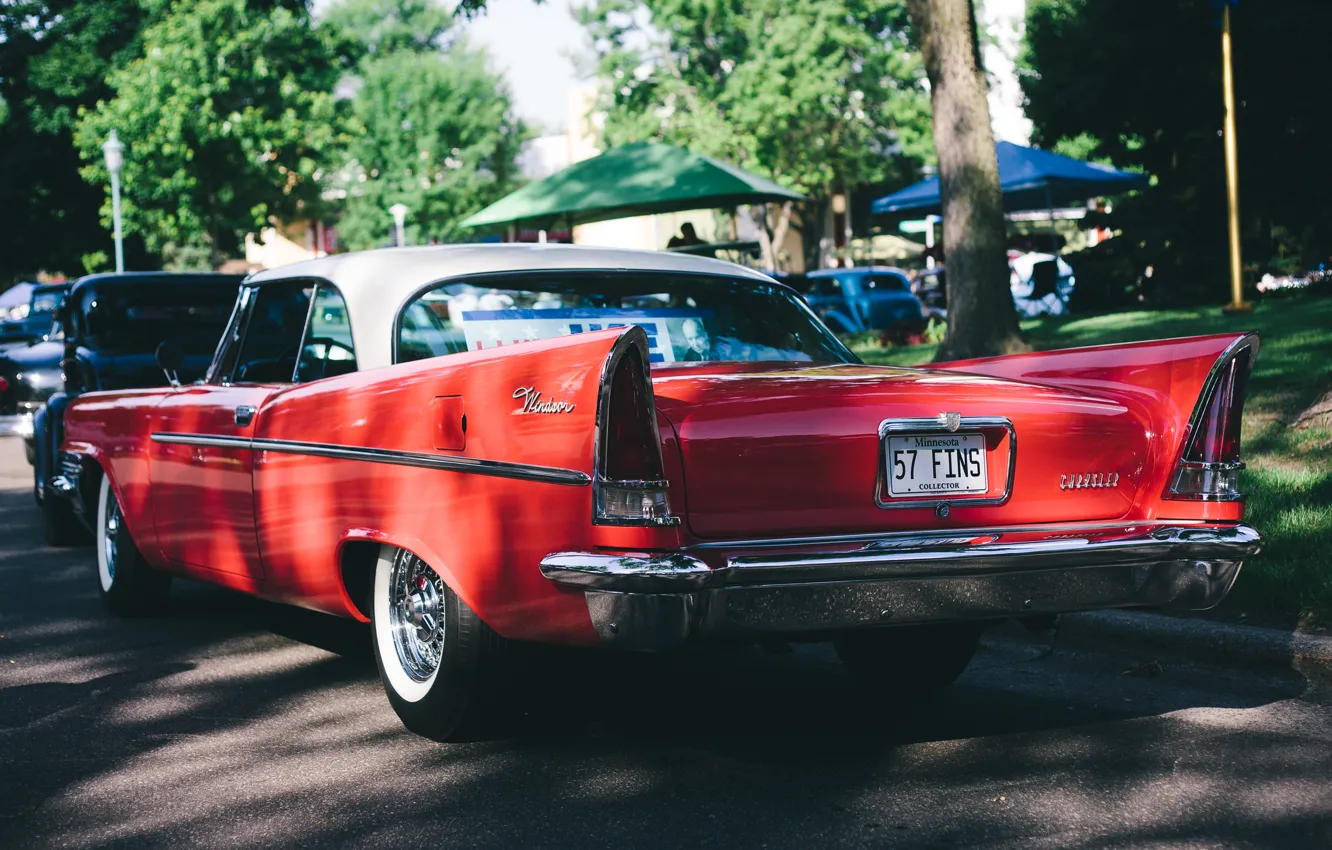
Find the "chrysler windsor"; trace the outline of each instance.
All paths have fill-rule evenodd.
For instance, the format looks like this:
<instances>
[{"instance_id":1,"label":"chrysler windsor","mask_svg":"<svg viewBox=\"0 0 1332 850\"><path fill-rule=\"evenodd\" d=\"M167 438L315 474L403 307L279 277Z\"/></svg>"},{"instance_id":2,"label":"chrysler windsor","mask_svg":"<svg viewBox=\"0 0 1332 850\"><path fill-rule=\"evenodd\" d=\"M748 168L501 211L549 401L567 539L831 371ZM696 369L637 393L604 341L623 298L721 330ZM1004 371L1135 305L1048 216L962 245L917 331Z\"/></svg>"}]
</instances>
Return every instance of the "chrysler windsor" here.
<instances>
[{"instance_id":1,"label":"chrysler windsor","mask_svg":"<svg viewBox=\"0 0 1332 850\"><path fill-rule=\"evenodd\" d=\"M689 256L540 245L390 249L322 258L247 278L208 373L200 383L82 395L66 410L57 491L97 535L97 586L112 611L134 615L158 610L177 574L367 622L388 699L408 728L442 740L468 736L509 640L659 651L710 638L830 640L850 671L867 686L902 695L943 686L963 671L987 622L1106 607L1210 608L1228 592L1244 558L1258 551L1259 534L1242 523L1239 424L1247 376L1259 349L1256 336L1233 334L1001 357L912 369L862 365L787 286L735 265Z\"/></svg>"}]
</instances>

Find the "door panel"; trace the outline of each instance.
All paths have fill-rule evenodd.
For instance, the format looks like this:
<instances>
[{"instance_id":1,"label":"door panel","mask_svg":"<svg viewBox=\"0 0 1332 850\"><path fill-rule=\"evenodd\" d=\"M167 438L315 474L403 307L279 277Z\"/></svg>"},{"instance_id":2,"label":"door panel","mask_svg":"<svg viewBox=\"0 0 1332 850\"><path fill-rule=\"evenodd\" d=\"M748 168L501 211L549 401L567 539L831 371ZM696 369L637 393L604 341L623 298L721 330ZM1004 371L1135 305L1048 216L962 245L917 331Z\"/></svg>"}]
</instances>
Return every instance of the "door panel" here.
<instances>
[{"instance_id":1,"label":"door panel","mask_svg":"<svg viewBox=\"0 0 1332 850\"><path fill-rule=\"evenodd\" d=\"M152 442L150 473L155 528L164 557L174 564L244 575L260 581L263 575L255 531L253 488L253 452L246 447L173 444ZM250 438L262 413L253 416L247 425L237 425L237 408L248 406L260 411L266 398L275 390L275 386L208 386L185 387L167 397L158 408L157 433Z\"/></svg>"}]
</instances>

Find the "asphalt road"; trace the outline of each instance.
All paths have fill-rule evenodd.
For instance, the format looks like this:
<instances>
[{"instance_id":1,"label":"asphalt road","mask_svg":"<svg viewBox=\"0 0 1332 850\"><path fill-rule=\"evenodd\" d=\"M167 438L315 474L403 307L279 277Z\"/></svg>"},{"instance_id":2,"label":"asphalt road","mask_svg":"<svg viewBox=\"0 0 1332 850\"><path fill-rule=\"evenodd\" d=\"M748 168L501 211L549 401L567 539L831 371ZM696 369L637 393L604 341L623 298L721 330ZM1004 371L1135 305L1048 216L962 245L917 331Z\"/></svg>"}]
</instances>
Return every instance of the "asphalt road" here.
<instances>
[{"instance_id":1,"label":"asphalt road","mask_svg":"<svg viewBox=\"0 0 1332 850\"><path fill-rule=\"evenodd\" d=\"M830 651L802 646L787 655L735 649L647 659L598 653L538 653L510 710L496 716L493 740L443 746L403 732L380 690L365 627L178 581L168 616L120 622L101 612L91 549L44 549L28 469L16 440L0 442L0 846L652 847L1332 847L1332 690L1295 674L1214 669L1007 629L993 635L959 683L931 703L905 708L858 701Z\"/></svg>"}]
</instances>

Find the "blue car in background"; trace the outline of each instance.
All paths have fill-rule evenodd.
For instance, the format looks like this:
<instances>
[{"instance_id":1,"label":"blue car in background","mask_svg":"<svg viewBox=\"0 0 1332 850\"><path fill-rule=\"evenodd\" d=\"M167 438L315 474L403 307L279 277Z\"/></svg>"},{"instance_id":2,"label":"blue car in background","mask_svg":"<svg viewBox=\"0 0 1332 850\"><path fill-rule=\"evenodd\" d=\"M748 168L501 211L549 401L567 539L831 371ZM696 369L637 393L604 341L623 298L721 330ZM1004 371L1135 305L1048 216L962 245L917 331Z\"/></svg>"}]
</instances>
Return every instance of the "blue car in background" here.
<instances>
[{"instance_id":1,"label":"blue car in background","mask_svg":"<svg viewBox=\"0 0 1332 850\"><path fill-rule=\"evenodd\" d=\"M812 309L835 333L844 334L873 331L895 334L916 334L924 330L928 320L936 311L926 307L912 291L910 282L903 271L897 268L876 266L818 270L808 273L798 280L793 276L786 281L799 289Z\"/></svg>"}]
</instances>

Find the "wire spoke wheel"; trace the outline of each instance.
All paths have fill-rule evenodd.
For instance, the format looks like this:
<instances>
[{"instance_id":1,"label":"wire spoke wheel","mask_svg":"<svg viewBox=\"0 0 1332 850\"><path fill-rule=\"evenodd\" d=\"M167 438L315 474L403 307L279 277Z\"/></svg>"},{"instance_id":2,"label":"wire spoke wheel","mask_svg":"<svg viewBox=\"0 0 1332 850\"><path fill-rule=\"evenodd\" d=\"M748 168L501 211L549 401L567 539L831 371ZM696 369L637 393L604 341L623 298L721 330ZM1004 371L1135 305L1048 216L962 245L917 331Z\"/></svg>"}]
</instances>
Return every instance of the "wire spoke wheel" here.
<instances>
[{"instance_id":1,"label":"wire spoke wheel","mask_svg":"<svg viewBox=\"0 0 1332 850\"><path fill-rule=\"evenodd\" d=\"M105 533L103 537L103 544L106 579L108 586L115 578L118 549L118 539L122 518L118 502L115 498L105 499Z\"/></svg>"},{"instance_id":2,"label":"wire spoke wheel","mask_svg":"<svg viewBox=\"0 0 1332 850\"><path fill-rule=\"evenodd\" d=\"M394 558L389 579L389 607L390 629L398 660L404 672L415 682L424 682L430 679L440 665L445 641L445 623L444 588L442 579L419 558L401 549Z\"/></svg>"}]
</instances>

